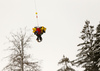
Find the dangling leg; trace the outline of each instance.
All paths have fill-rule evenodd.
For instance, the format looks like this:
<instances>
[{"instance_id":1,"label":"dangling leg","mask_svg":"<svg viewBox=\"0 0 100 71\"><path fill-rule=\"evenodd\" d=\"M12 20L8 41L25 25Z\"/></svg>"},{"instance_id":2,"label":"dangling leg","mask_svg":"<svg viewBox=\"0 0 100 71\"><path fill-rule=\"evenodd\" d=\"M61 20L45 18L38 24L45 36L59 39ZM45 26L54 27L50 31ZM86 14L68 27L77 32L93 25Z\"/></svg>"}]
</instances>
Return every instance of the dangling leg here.
<instances>
[{"instance_id":1,"label":"dangling leg","mask_svg":"<svg viewBox=\"0 0 100 71\"><path fill-rule=\"evenodd\" d=\"M37 33L36 37L37 35L37 39L36 39L39 43L39 35Z\"/></svg>"},{"instance_id":2,"label":"dangling leg","mask_svg":"<svg viewBox=\"0 0 100 71\"><path fill-rule=\"evenodd\" d=\"M40 35L40 41L42 41L42 37Z\"/></svg>"},{"instance_id":3,"label":"dangling leg","mask_svg":"<svg viewBox=\"0 0 100 71\"><path fill-rule=\"evenodd\" d=\"M38 35L36 40L39 42L39 38Z\"/></svg>"},{"instance_id":4,"label":"dangling leg","mask_svg":"<svg viewBox=\"0 0 100 71\"><path fill-rule=\"evenodd\" d=\"M42 40L42 38L40 34L35 35L37 36L37 39L35 39L39 42L43 41Z\"/></svg>"},{"instance_id":5,"label":"dangling leg","mask_svg":"<svg viewBox=\"0 0 100 71\"><path fill-rule=\"evenodd\" d=\"M42 40L42 39L41 35L38 36L39 39L38 39L40 43Z\"/></svg>"}]
</instances>

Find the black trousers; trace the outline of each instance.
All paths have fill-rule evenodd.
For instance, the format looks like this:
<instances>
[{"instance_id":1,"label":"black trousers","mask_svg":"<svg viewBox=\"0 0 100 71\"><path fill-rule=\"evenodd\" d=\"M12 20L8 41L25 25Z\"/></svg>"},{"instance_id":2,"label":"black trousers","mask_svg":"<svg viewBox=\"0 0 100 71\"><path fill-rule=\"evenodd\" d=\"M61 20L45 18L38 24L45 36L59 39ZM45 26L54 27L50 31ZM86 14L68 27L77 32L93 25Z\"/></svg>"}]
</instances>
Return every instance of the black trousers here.
<instances>
[{"instance_id":1,"label":"black trousers","mask_svg":"<svg viewBox=\"0 0 100 71\"><path fill-rule=\"evenodd\" d=\"M41 34L37 34L36 37L37 35L37 39L35 39L39 42L43 41L42 40Z\"/></svg>"}]
</instances>

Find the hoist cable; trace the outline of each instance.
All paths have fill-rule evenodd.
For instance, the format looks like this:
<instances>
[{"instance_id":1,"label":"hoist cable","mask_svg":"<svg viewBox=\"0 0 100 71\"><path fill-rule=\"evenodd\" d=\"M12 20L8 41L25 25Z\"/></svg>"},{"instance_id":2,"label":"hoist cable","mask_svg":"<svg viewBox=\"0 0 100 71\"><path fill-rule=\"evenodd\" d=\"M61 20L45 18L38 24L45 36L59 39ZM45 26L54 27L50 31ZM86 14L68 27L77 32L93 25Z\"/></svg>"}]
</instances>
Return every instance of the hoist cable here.
<instances>
[{"instance_id":1,"label":"hoist cable","mask_svg":"<svg viewBox=\"0 0 100 71\"><path fill-rule=\"evenodd\" d=\"M36 0L34 0L34 2L36 13L35 11L37 22L37 27L39 27L38 18L38 14L36 4Z\"/></svg>"}]
</instances>

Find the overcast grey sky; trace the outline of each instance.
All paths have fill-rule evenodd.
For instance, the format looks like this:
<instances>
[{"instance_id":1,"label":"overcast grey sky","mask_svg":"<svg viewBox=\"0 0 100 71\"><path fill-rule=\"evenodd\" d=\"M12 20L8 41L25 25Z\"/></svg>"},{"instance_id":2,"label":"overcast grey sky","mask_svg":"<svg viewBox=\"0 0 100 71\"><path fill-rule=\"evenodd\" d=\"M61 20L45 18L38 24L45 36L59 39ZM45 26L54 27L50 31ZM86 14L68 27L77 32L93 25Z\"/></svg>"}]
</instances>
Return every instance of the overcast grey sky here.
<instances>
[{"instance_id":1,"label":"overcast grey sky","mask_svg":"<svg viewBox=\"0 0 100 71\"><path fill-rule=\"evenodd\" d=\"M59 60L63 57L63 55L67 56L71 60L75 59L77 52L78 54L77 49L80 47L77 47L77 44L80 43L81 39L79 39L80 33L83 27L85 20L90 20L92 26L93 24L95 27L99 24L100 18L100 0L36 0L36 4L39 17L39 23L40 27L42 25L46 27L47 29L46 33L43 36L43 41L40 43L36 42L36 37L35 35L32 39L33 41L32 48L28 49L28 53L32 54L34 58L38 59L39 60L43 60L42 63L42 71L56 71L59 67L57 64ZM0 47L0 71L7 63L7 59L2 60L4 56L6 56L10 53L3 50L7 48L4 44L6 41L6 36L9 36L10 32L12 32L19 29L19 28L23 28L27 26L27 29L28 27L30 33L32 33L32 28L35 26L37 26L36 21L35 14L36 10L35 9L34 0L0 0ZM79 69L78 67L77 71L81 71L80 67Z\"/></svg>"}]
</instances>

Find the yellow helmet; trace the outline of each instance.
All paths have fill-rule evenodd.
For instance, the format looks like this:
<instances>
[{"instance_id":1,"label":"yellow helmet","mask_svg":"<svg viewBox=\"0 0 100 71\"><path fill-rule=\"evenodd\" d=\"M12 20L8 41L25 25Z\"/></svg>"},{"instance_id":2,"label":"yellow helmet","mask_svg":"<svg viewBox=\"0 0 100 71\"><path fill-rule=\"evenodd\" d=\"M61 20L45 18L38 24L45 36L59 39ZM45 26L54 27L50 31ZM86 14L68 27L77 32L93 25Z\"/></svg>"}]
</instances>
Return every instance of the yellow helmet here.
<instances>
[{"instance_id":1,"label":"yellow helmet","mask_svg":"<svg viewBox=\"0 0 100 71\"><path fill-rule=\"evenodd\" d=\"M41 30L43 30L45 28L42 26Z\"/></svg>"},{"instance_id":2,"label":"yellow helmet","mask_svg":"<svg viewBox=\"0 0 100 71\"><path fill-rule=\"evenodd\" d=\"M36 30L36 28L32 28L33 32L33 34Z\"/></svg>"},{"instance_id":3,"label":"yellow helmet","mask_svg":"<svg viewBox=\"0 0 100 71\"><path fill-rule=\"evenodd\" d=\"M44 26L44 31L46 31L46 28Z\"/></svg>"}]
</instances>

